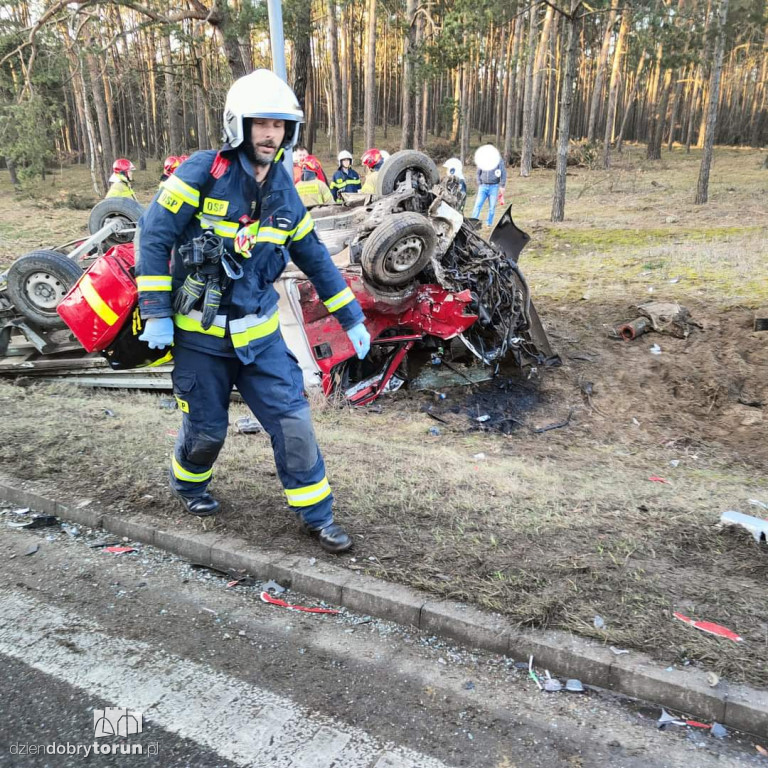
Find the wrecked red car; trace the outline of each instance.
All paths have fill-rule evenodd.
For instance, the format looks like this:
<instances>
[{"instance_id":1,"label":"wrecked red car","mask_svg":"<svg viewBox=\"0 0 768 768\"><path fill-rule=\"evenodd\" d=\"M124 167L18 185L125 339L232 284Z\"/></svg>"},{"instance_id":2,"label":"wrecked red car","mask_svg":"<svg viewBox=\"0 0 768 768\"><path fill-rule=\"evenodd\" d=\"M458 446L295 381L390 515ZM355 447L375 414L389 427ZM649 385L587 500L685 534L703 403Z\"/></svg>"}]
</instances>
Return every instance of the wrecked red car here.
<instances>
[{"instance_id":1,"label":"wrecked red car","mask_svg":"<svg viewBox=\"0 0 768 768\"><path fill-rule=\"evenodd\" d=\"M301 365L307 390L320 388L324 394L339 393L355 406L365 404L408 383L419 389L420 369L450 369L457 384L492 377L506 359L520 365L557 363L532 302L529 289L516 261L529 237L515 226L508 209L487 241L477 235L476 223L457 212L456 189L439 181L436 165L423 153L404 151L390 156L377 176L377 196L352 195L341 204L311 209L317 231L365 312L373 346L365 360L358 360L347 337L323 305L309 280L291 264L277 282L282 333ZM8 346L10 331L21 331L40 354L60 353L63 347L56 305L90 262L104 251L101 239L115 238L121 262L132 263L132 224L122 211L103 211L96 234L73 250L66 270L60 268L67 255L51 252L50 276L40 251L19 258L9 271L7 302L4 346ZM160 369L153 369L153 386ZM26 374L35 368L26 363Z\"/></svg>"}]
</instances>

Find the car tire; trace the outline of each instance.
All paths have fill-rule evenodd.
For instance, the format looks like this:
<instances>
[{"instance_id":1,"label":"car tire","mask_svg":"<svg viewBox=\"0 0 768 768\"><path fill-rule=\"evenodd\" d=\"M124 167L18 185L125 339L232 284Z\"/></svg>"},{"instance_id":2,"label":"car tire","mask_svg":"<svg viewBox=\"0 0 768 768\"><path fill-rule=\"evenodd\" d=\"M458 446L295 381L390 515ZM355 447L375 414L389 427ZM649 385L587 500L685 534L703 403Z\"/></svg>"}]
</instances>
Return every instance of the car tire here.
<instances>
[{"instance_id":1,"label":"car tire","mask_svg":"<svg viewBox=\"0 0 768 768\"><path fill-rule=\"evenodd\" d=\"M413 150L403 150L393 154L384 162L375 179L376 195L383 196L391 194L405 178L408 170L423 175L426 186L430 188L439 182L439 172L434 162L424 153Z\"/></svg>"},{"instance_id":2,"label":"car tire","mask_svg":"<svg viewBox=\"0 0 768 768\"><path fill-rule=\"evenodd\" d=\"M381 286L386 288L403 286L413 281L429 262L435 252L437 244L437 236L429 220L423 215L413 212L393 213L373 231L364 243L361 258L362 268L366 278L376 286Z\"/></svg>"},{"instance_id":3,"label":"car tire","mask_svg":"<svg viewBox=\"0 0 768 768\"><path fill-rule=\"evenodd\" d=\"M92 209L89 217L88 228L92 236L113 219L118 218L126 229L134 229L144 210L138 202L130 198L123 198L116 197L103 199ZM112 234L104 243L109 246L131 242L134 236L134 230L124 234L118 231Z\"/></svg>"},{"instance_id":4,"label":"car tire","mask_svg":"<svg viewBox=\"0 0 768 768\"><path fill-rule=\"evenodd\" d=\"M28 320L41 329L50 330L67 327L56 312L56 307L81 276L83 272L79 265L59 252L46 250L37 250L24 255L13 263L7 272L7 292L15 308Z\"/></svg>"}]
</instances>

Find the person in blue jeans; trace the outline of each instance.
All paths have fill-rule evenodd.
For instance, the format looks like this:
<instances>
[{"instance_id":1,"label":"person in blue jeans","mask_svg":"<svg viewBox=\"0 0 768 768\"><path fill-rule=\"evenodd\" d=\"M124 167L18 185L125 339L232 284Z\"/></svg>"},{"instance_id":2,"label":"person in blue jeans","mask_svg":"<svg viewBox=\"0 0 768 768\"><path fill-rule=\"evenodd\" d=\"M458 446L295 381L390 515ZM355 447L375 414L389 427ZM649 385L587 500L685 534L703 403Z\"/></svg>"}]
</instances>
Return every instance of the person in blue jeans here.
<instances>
[{"instance_id":1,"label":"person in blue jeans","mask_svg":"<svg viewBox=\"0 0 768 768\"><path fill-rule=\"evenodd\" d=\"M474 156L477 173L476 178L478 186L477 196L471 218L479 218L484 204L488 200L488 210L487 227L492 226L497 202L504 202L503 195L506 182L506 169L502 158L498 150L491 144L480 146Z\"/></svg>"}]
</instances>

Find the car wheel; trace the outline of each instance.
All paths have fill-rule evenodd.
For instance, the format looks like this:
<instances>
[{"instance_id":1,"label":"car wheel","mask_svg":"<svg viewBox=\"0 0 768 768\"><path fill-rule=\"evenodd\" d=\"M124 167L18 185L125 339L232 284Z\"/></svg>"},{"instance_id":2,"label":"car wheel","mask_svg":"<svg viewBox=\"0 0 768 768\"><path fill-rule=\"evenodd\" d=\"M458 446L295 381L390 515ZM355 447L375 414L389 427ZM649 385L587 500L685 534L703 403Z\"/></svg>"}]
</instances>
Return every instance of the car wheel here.
<instances>
[{"instance_id":1,"label":"car wheel","mask_svg":"<svg viewBox=\"0 0 768 768\"><path fill-rule=\"evenodd\" d=\"M55 309L67 293L82 275L83 271L76 263L57 251L39 250L22 256L13 263L7 272L7 292L17 310L26 318L39 327L45 329L66 328Z\"/></svg>"},{"instance_id":2,"label":"car wheel","mask_svg":"<svg viewBox=\"0 0 768 768\"><path fill-rule=\"evenodd\" d=\"M88 228L91 235L95 234L103 227L114 220L118 220L123 229L131 230L124 233L119 230L111 235L104 243L109 246L131 242L134 237L134 229L144 210L138 202L130 198L116 198L107 198L99 202L92 210L89 217Z\"/></svg>"},{"instance_id":3,"label":"car wheel","mask_svg":"<svg viewBox=\"0 0 768 768\"><path fill-rule=\"evenodd\" d=\"M403 150L393 154L383 164L376 177L376 194L382 196L388 195L395 191L398 185L406 180L409 170L417 178L422 177L428 189L439 182L439 173L433 161L426 154L413 150Z\"/></svg>"},{"instance_id":4,"label":"car wheel","mask_svg":"<svg viewBox=\"0 0 768 768\"><path fill-rule=\"evenodd\" d=\"M373 284L386 287L401 286L408 284L420 273L429 262L436 250L437 240L436 234L429 220L423 215L413 212L404 212L391 215L371 233L364 243L361 258L362 269L367 279Z\"/></svg>"}]
</instances>

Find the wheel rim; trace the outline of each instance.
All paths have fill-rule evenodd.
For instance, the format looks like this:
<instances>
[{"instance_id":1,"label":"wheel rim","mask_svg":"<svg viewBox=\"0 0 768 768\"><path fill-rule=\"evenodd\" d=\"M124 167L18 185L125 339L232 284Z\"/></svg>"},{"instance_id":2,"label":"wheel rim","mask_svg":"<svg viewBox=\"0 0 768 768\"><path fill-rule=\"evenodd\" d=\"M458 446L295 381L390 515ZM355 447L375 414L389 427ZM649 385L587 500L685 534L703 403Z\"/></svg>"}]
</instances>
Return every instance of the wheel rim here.
<instances>
[{"instance_id":1,"label":"wheel rim","mask_svg":"<svg viewBox=\"0 0 768 768\"><path fill-rule=\"evenodd\" d=\"M30 303L38 310L46 314L54 315L57 306L67 293L68 288L53 274L43 271L38 271L29 275L24 282L25 295Z\"/></svg>"},{"instance_id":2,"label":"wheel rim","mask_svg":"<svg viewBox=\"0 0 768 768\"><path fill-rule=\"evenodd\" d=\"M420 237L414 236L409 236L399 241L388 251L383 265L386 272L392 275L399 275L408 271L416 267L421 260L424 250L424 242Z\"/></svg>"}]
</instances>

